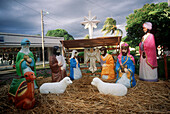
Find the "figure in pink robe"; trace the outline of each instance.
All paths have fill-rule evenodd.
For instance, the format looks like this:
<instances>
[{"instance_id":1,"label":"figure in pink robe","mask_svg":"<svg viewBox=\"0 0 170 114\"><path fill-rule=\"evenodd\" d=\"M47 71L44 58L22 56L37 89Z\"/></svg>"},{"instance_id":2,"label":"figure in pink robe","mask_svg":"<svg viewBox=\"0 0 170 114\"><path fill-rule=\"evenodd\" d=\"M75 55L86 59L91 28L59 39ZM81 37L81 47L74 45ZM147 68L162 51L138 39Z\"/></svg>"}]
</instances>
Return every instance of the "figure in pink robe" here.
<instances>
[{"instance_id":1,"label":"figure in pink robe","mask_svg":"<svg viewBox=\"0 0 170 114\"><path fill-rule=\"evenodd\" d=\"M152 28L152 23L149 22L145 22L143 25L143 30L145 33L145 34L142 39L142 40L139 45L140 61L139 78L140 79L146 81L154 81L154 82L158 80L157 68L157 64L156 49L154 35L150 33L150 31Z\"/></svg>"}]
</instances>

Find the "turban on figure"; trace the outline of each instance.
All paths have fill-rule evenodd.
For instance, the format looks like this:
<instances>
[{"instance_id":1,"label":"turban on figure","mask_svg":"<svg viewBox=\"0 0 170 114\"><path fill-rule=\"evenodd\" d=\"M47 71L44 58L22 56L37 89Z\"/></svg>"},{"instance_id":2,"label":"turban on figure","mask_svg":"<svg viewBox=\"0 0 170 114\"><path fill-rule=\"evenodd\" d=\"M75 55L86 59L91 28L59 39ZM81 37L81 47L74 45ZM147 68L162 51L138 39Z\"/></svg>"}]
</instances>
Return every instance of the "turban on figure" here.
<instances>
[{"instance_id":1,"label":"turban on figure","mask_svg":"<svg viewBox=\"0 0 170 114\"><path fill-rule=\"evenodd\" d=\"M144 27L150 30L152 29L152 23L150 22L146 22L143 24L143 28Z\"/></svg>"}]
</instances>

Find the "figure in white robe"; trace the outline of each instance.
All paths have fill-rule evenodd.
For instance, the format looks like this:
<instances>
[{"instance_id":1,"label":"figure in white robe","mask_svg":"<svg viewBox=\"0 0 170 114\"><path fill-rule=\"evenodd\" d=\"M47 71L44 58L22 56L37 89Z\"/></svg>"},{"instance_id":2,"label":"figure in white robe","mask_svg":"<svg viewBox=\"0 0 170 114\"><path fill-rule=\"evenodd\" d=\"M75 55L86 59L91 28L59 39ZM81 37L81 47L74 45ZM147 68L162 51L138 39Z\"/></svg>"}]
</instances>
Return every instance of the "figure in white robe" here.
<instances>
[{"instance_id":1,"label":"figure in white robe","mask_svg":"<svg viewBox=\"0 0 170 114\"><path fill-rule=\"evenodd\" d=\"M92 47L91 49L90 47L90 51L87 50L89 49L85 49L84 52L84 61L85 65L90 59L90 65L89 69L93 74L96 70L97 72L96 61L96 60L100 62L100 54L99 49L95 49L95 52Z\"/></svg>"}]
</instances>

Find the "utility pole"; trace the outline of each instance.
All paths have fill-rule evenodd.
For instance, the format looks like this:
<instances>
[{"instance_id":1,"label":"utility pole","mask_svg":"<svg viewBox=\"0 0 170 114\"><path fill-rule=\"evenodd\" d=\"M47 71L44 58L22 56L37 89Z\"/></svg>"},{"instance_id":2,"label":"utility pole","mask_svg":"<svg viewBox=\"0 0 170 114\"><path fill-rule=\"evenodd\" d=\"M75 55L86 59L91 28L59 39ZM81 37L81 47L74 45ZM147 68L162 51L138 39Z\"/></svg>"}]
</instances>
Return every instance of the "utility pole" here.
<instances>
[{"instance_id":1,"label":"utility pole","mask_svg":"<svg viewBox=\"0 0 170 114\"><path fill-rule=\"evenodd\" d=\"M42 48L43 62L43 68L45 68L45 59L44 56L45 58L44 51L44 28L43 15L43 10L41 10L41 25L42 39Z\"/></svg>"}]
</instances>

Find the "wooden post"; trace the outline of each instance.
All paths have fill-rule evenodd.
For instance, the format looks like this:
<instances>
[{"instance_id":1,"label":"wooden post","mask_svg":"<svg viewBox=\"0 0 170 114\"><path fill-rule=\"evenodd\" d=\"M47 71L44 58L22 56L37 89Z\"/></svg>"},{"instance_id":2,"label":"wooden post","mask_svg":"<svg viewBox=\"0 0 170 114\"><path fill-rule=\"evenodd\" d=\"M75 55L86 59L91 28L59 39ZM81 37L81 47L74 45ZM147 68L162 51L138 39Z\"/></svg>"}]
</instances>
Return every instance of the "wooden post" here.
<instances>
[{"instance_id":1,"label":"wooden post","mask_svg":"<svg viewBox=\"0 0 170 114\"><path fill-rule=\"evenodd\" d=\"M121 38L122 37L118 37L118 41L119 49L120 52L120 48L121 46L120 47ZM117 57L119 54L118 52Z\"/></svg>"},{"instance_id":2,"label":"wooden post","mask_svg":"<svg viewBox=\"0 0 170 114\"><path fill-rule=\"evenodd\" d=\"M62 56L66 57L65 56L65 54L63 41L62 42Z\"/></svg>"},{"instance_id":3,"label":"wooden post","mask_svg":"<svg viewBox=\"0 0 170 114\"><path fill-rule=\"evenodd\" d=\"M120 44L121 39L122 38L118 37L118 44Z\"/></svg>"},{"instance_id":4,"label":"wooden post","mask_svg":"<svg viewBox=\"0 0 170 114\"><path fill-rule=\"evenodd\" d=\"M67 53L66 57L68 64L69 62L69 56L70 58L69 48L67 48L66 53Z\"/></svg>"},{"instance_id":5,"label":"wooden post","mask_svg":"<svg viewBox=\"0 0 170 114\"><path fill-rule=\"evenodd\" d=\"M67 53L66 57L69 68L68 67L69 71L69 77L70 75L70 57L69 48L68 47L66 53Z\"/></svg>"},{"instance_id":6,"label":"wooden post","mask_svg":"<svg viewBox=\"0 0 170 114\"><path fill-rule=\"evenodd\" d=\"M164 54L164 62L165 74L166 80L168 80L168 74L167 63L166 54Z\"/></svg>"}]
</instances>

